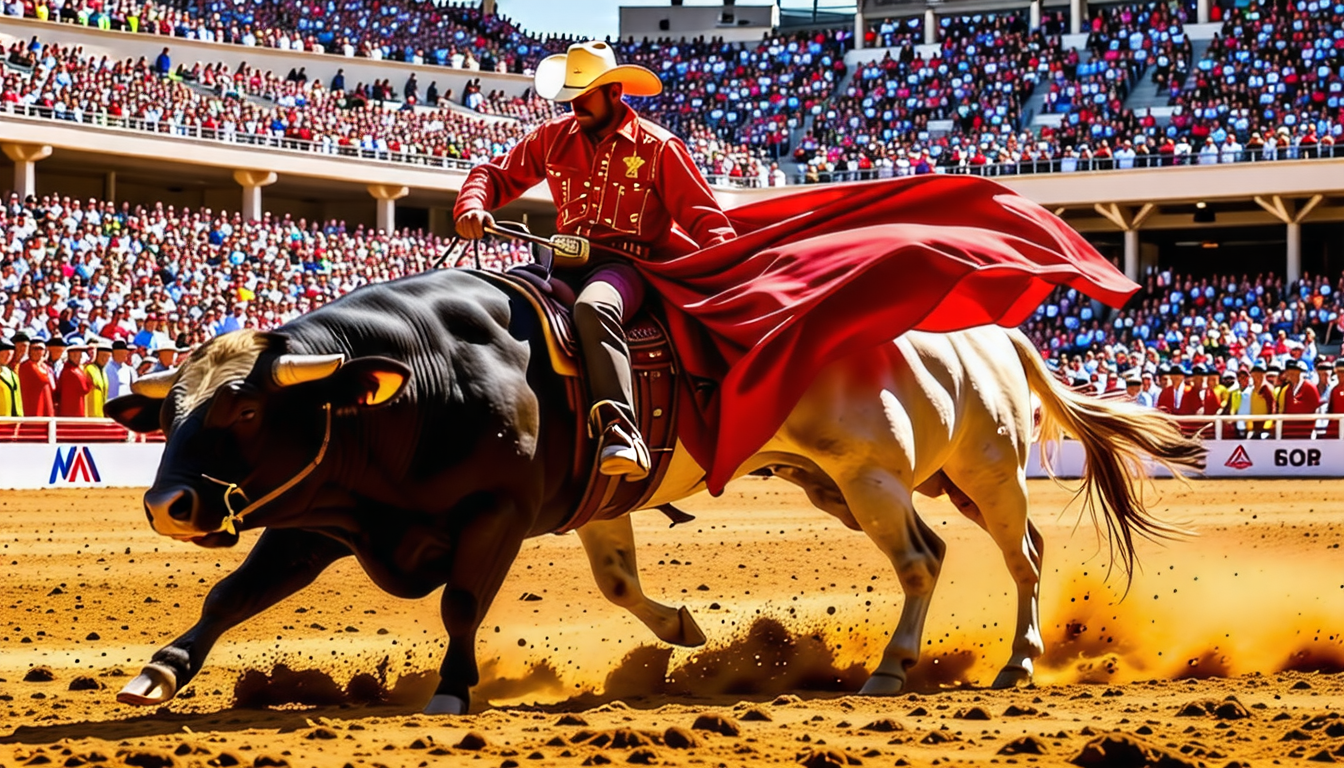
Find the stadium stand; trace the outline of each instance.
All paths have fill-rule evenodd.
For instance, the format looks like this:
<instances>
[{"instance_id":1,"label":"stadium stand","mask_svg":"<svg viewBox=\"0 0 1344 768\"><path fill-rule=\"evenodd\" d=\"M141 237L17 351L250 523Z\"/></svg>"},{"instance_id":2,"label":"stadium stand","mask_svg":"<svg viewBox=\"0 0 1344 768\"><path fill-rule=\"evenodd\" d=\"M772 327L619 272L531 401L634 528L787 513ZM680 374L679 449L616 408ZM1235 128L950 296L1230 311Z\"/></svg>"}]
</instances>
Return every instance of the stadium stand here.
<instances>
[{"instance_id":1,"label":"stadium stand","mask_svg":"<svg viewBox=\"0 0 1344 768\"><path fill-rule=\"evenodd\" d=\"M447 243L427 234L406 231L390 234L345 226L344 222L309 222L268 214L258 222L241 222L240 215L158 206L146 208L50 195L24 201L11 192L0 218L3 253L0 258L0 327L6 336L20 331L32 338L123 339L146 360L158 348L195 346L213 335L244 325L265 330L360 286L426 270L442 255ZM482 267L498 270L530 258L528 250L509 243L490 242L482 250Z\"/></svg>"}]
</instances>

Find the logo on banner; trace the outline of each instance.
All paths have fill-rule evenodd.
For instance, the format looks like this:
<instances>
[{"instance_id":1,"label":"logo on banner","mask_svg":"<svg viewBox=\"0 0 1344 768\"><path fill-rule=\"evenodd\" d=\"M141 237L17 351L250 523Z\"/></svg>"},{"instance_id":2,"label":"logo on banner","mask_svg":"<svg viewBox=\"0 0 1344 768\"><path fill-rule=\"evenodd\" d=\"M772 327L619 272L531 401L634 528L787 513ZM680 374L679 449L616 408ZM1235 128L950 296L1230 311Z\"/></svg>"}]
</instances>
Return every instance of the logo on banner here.
<instances>
[{"instance_id":1,"label":"logo on banner","mask_svg":"<svg viewBox=\"0 0 1344 768\"><path fill-rule=\"evenodd\" d=\"M1241 471L1254 465L1243 445L1237 445L1235 449L1229 458L1225 463L1225 466Z\"/></svg>"},{"instance_id":2,"label":"logo on banner","mask_svg":"<svg viewBox=\"0 0 1344 768\"><path fill-rule=\"evenodd\" d=\"M101 477L89 447L85 446L70 447L63 456L60 448L57 448L48 484L57 484L58 478L66 482L77 482L81 481L95 483L101 482Z\"/></svg>"}]
</instances>

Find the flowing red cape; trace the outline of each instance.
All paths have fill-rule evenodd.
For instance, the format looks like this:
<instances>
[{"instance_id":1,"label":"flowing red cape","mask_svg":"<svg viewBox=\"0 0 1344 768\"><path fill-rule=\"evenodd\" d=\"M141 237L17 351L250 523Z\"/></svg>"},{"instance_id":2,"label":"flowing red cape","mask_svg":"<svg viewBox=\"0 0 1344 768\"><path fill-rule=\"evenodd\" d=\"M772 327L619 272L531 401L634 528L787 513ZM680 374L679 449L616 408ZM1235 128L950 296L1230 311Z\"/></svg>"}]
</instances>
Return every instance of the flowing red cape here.
<instances>
[{"instance_id":1,"label":"flowing red cape","mask_svg":"<svg viewBox=\"0 0 1344 768\"><path fill-rule=\"evenodd\" d=\"M728 210L739 238L665 262L635 262L661 301L673 343L686 373L720 384L704 402L684 387L679 408L679 437L706 473L709 492L719 495L736 469L772 437L813 381L811 375L830 362L892 340L910 330L948 332L988 324L1015 326L1025 321L1055 285L1067 285L1118 308L1139 288L1055 215L997 183L971 176L926 175L917 177L816 188Z\"/></svg>"}]
</instances>

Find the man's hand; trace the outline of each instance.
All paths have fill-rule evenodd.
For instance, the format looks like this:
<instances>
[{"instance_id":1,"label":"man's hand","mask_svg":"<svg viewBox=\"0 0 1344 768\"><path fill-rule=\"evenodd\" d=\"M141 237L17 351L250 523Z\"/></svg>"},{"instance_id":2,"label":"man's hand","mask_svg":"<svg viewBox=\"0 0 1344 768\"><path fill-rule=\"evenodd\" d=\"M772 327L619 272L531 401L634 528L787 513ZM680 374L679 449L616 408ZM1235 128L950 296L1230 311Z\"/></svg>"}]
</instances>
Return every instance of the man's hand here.
<instances>
[{"instance_id":1,"label":"man's hand","mask_svg":"<svg viewBox=\"0 0 1344 768\"><path fill-rule=\"evenodd\" d=\"M465 213L456 220L455 225L458 236L470 240L477 240L484 236L486 227L495 228L495 222L491 214L484 210L475 210Z\"/></svg>"}]
</instances>

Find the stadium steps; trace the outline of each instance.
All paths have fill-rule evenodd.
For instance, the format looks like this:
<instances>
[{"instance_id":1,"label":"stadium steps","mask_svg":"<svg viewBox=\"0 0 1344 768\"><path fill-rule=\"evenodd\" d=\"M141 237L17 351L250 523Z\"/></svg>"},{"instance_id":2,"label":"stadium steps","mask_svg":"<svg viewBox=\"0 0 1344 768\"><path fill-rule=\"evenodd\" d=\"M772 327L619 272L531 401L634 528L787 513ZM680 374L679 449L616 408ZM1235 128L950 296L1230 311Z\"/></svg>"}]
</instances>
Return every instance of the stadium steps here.
<instances>
[{"instance_id":1,"label":"stadium steps","mask_svg":"<svg viewBox=\"0 0 1344 768\"><path fill-rule=\"evenodd\" d=\"M1050 81L1042 81L1037 86L1032 95L1023 107L1020 118L1022 126L1037 129L1046 126L1059 126L1063 113L1047 113L1045 105L1045 99L1050 89ZM1091 51L1084 47L1079 47L1077 51L1080 65L1089 62L1092 57Z\"/></svg>"},{"instance_id":2,"label":"stadium steps","mask_svg":"<svg viewBox=\"0 0 1344 768\"><path fill-rule=\"evenodd\" d=\"M1159 124L1164 126L1170 121L1170 110L1168 106L1168 93L1154 85L1146 71L1145 74L1136 85L1125 103L1125 107L1141 118L1149 108ZM1196 64L1203 59L1210 45L1210 40L1192 39L1192 63L1191 70L1182 86L1182 90L1188 89L1193 81Z\"/></svg>"}]
</instances>

